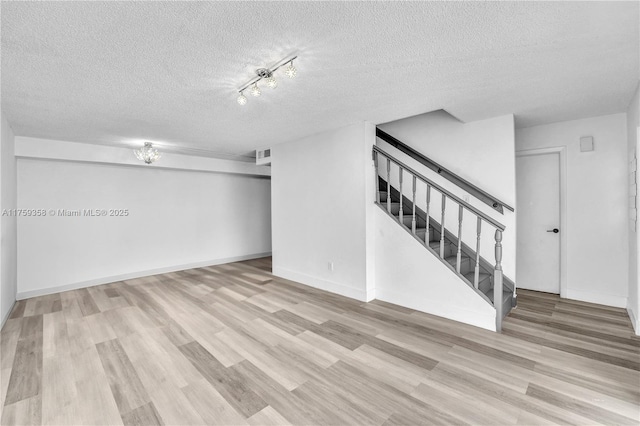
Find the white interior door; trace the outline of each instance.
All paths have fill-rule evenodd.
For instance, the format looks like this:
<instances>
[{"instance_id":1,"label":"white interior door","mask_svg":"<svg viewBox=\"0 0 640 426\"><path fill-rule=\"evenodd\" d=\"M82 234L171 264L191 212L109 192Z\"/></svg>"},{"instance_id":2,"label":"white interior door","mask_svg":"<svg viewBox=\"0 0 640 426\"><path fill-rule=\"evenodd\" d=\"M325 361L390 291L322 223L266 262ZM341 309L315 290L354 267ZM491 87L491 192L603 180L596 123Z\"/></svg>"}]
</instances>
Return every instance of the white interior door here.
<instances>
[{"instance_id":1,"label":"white interior door","mask_svg":"<svg viewBox=\"0 0 640 426\"><path fill-rule=\"evenodd\" d=\"M560 288L560 219L560 153L533 154L516 156L516 177L517 247L517 287L539 291L560 294Z\"/></svg>"}]
</instances>

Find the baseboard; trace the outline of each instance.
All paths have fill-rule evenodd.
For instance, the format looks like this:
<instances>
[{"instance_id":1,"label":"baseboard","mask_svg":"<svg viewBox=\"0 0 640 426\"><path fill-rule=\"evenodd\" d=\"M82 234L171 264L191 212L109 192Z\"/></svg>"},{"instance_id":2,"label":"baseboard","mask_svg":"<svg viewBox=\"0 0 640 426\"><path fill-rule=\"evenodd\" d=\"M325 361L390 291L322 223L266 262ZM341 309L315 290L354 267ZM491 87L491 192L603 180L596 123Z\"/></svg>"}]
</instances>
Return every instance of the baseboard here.
<instances>
[{"instance_id":1,"label":"baseboard","mask_svg":"<svg viewBox=\"0 0 640 426\"><path fill-rule=\"evenodd\" d=\"M253 254L231 257L173 266L141 271L118 275L105 277L59 286L23 292L18 292L16 298L20 300L77 289L91 287L120 281L134 279L154 275L190 269L217 265L271 256L271 252Z\"/></svg>"},{"instance_id":2,"label":"baseboard","mask_svg":"<svg viewBox=\"0 0 640 426\"><path fill-rule=\"evenodd\" d=\"M568 288L566 291L566 298L592 303L621 308L627 308L627 297L616 296L604 293L585 291Z\"/></svg>"},{"instance_id":3,"label":"baseboard","mask_svg":"<svg viewBox=\"0 0 640 426\"><path fill-rule=\"evenodd\" d=\"M495 309L492 316L479 312L462 309L455 305L450 305L439 302L434 302L424 299L417 299L411 295L387 290L377 289L376 299L391 303L444 318L451 320L460 322L488 330L492 331L496 331Z\"/></svg>"},{"instance_id":4,"label":"baseboard","mask_svg":"<svg viewBox=\"0 0 640 426\"><path fill-rule=\"evenodd\" d=\"M376 297L376 290L375 288L373 289L368 289L366 292L366 302L369 302L375 299Z\"/></svg>"},{"instance_id":5,"label":"baseboard","mask_svg":"<svg viewBox=\"0 0 640 426\"><path fill-rule=\"evenodd\" d=\"M627 311L634 330L635 334L639 336L640 336L640 323L634 312L631 308L627 308Z\"/></svg>"},{"instance_id":6,"label":"baseboard","mask_svg":"<svg viewBox=\"0 0 640 426\"><path fill-rule=\"evenodd\" d=\"M2 318L0 324L0 331L8 319L14 307L16 302L14 301L11 306L7 312Z\"/></svg>"},{"instance_id":7,"label":"baseboard","mask_svg":"<svg viewBox=\"0 0 640 426\"><path fill-rule=\"evenodd\" d=\"M300 283L317 289L326 291L361 301L366 302L368 296L366 291L347 286L343 284L326 280L284 268L274 266L273 269L272 274L276 276Z\"/></svg>"}]
</instances>

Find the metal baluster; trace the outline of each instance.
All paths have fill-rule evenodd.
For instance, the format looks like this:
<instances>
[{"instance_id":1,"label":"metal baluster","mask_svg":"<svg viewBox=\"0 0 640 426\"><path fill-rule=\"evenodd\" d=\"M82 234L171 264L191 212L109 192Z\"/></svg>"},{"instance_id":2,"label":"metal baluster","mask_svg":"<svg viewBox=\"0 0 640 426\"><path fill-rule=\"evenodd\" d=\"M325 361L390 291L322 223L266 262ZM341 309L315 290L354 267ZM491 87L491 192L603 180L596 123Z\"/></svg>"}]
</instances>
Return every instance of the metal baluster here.
<instances>
[{"instance_id":1,"label":"metal baluster","mask_svg":"<svg viewBox=\"0 0 640 426\"><path fill-rule=\"evenodd\" d=\"M429 234L430 212L430 199L431 187L428 183L427 185L426 192L426 223L425 238L425 242L428 246L429 242Z\"/></svg>"},{"instance_id":2,"label":"metal baluster","mask_svg":"<svg viewBox=\"0 0 640 426\"><path fill-rule=\"evenodd\" d=\"M456 261L457 259L456 268L456 273L460 273L461 268L462 238L462 232L463 210L463 206L459 204L458 231L458 239L457 256Z\"/></svg>"},{"instance_id":3,"label":"metal baluster","mask_svg":"<svg viewBox=\"0 0 640 426\"><path fill-rule=\"evenodd\" d=\"M479 282L480 260L480 255L481 233L481 225L482 221L479 215L477 218L477 233L476 256L475 262L474 279L474 287L477 289L479 286Z\"/></svg>"},{"instance_id":4,"label":"metal baluster","mask_svg":"<svg viewBox=\"0 0 640 426\"><path fill-rule=\"evenodd\" d=\"M412 198L412 232L415 236L416 230L416 177L417 176L413 175Z\"/></svg>"},{"instance_id":5,"label":"metal baluster","mask_svg":"<svg viewBox=\"0 0 640 426\"><path fill-rule=\"evenodd\" d=\"M388 157L387 160L387 209L390 214L391 212L391 195L390 176L390 169L391 161Z\"/></svg>"},{"instance_id":6,"label":"metal baluster","mask_svg":"<svg viewBox=\"0 0 640 426\"><path fill-rule=\"evenodd\" d=\"M401 225L404 225L403 220L403 169L400 165L399 168L399 197L400 201L399 212L399 221Z\"/></svg>"},{"instance_id":7,"label":"metal baluster","mask_svg":"<svg viewBox=\"0 0 640 426\"><path fill-rule=\"evenodd\" d=\"M501 331L503 311L503 299L502 295L503 291L503 274L501 262L502 260L502 231L497 228L495 235L495 257L496 263L494 268L493 285L494 306L496 310L496 331Z\"/></svg>"},{"instance_id":8,"label":"metal baluster","mask_svg":"<svg viewBox=\"0 0 640 426\"><path fill-rule=\"evenodd\" d=\"M440 245L440 257L444 259L444 255L445 233L445 216L446 200L446 196L443 192L442 195L442 210L441 214Z\"/></svg>"}]
</instances>

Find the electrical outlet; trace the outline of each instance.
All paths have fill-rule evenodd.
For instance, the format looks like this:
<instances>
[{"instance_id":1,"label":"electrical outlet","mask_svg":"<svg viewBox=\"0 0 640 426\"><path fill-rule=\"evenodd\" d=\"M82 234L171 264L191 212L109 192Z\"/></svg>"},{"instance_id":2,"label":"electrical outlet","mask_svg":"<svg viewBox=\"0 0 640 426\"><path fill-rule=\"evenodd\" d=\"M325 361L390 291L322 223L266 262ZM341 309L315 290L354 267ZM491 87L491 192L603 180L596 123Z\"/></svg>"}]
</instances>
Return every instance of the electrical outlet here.
<instances>
[{"instance_id":1,"label":"electrical outlet","mask_svg":"<svg viewBox=\"0 0 640 426\"><path fill-rule=\"evenodd\" d=\"M334 271L334 265L332 261L329 261L328 263L328 267L329 271Z\"/></svg>"}]
</instances>

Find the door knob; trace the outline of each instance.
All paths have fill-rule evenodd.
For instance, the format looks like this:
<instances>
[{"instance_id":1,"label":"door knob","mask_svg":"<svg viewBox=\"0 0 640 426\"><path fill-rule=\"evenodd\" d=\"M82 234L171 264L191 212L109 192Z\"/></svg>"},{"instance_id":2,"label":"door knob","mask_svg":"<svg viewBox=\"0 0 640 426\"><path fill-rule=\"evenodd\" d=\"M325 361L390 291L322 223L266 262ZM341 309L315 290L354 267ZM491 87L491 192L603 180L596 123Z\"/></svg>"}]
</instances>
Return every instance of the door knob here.
<instances>
[{"instance_id":1,"label":"door knob","mask_svg":"<svg viewBox=\"0 0 640 426\"><path fill-rule=\"evenodd\" d=\"M551 230L547 230L546 232L552 232L557 234L558 232L559 234L559 229L555 228Z\"/></svg>"}]
</instances>

